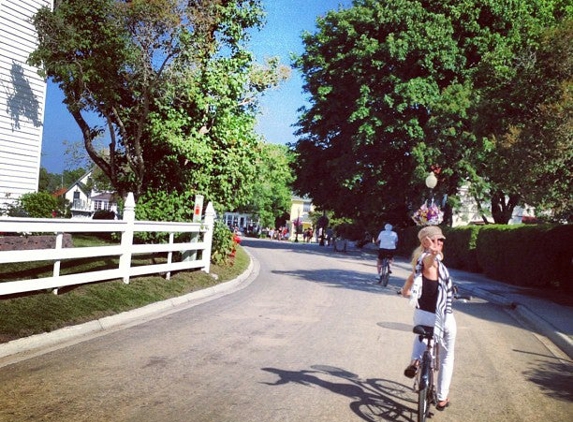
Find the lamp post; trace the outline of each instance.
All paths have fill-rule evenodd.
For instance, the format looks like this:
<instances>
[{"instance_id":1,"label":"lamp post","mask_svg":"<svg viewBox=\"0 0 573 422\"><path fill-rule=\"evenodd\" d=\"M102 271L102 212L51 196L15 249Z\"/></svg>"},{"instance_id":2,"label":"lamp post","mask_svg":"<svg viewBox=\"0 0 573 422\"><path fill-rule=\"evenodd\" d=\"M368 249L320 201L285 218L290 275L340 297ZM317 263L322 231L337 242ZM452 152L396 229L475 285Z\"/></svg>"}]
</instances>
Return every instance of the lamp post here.
<instances>
[{"instance_id":1,"label":"lamp post","mask_svg":"<svg viewBox=\"0 0 573 422\"><path fill-rule=\"evenodd\" d=\"M320 231L320 239L319 246L323 246L325 245L324 241L325 235L325 231L329 221L327 217L326 216L326 211L323 211L323 215L322 216L318 218L317 225L319 227Z\"/></svg>"}]
</instances>

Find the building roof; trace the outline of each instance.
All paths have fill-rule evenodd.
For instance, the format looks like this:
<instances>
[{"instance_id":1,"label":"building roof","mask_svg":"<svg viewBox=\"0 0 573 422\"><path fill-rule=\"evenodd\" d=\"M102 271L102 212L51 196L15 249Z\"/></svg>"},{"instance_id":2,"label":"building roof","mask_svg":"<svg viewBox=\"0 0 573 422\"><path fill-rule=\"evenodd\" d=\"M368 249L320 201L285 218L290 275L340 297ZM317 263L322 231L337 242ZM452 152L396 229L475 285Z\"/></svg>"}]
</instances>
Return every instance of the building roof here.
<instances>
[{"instance_id":1,"label":"building roof","mask_svg":"<svg viewBox=\"0 0 573 422\"><path fill-rule=\"evenodd\" d=\"M115 202L115 199L114 194L110 193L102 193L91 197L92 200L99 200L111 202Z\"/></svg>"},{"instance_id":2,"label":"building roof","mask_svg":"<svg viewBox=\"0 0 573 422\"><path fill-rule=\"evenodd\" d=\"M57 198L61 196L65 195L65 194L68 190L68 188L64 187L63 187L51 193L51 195L56 198Z\"/></svg>"}]
</instances>

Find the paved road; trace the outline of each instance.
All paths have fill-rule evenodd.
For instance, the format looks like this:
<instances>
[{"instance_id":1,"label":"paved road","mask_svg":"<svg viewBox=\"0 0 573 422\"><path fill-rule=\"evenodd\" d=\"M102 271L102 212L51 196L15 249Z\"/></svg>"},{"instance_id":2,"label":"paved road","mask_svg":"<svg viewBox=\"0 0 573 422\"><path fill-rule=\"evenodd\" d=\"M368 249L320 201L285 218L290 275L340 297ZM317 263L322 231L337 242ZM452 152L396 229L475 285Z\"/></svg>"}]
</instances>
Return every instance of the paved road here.
<instances>
[{"instance_id":1,"label":"paved road","mask_svg":"<svg viewBox=\"0 0 573 422\"><path fill-rule=\"evenodd\" d=\"M180 421L191 422L328 421L415 421L415 398L410 381L401 374L408 361L413 336L410 332L411 308L394 293L407 274L406 266L396 266L389 288L383 289L374 282L375 267L372 255L342 254L314 245L247 240L243 243L259 264L243 290L165 316L92 338L0 368L0 421ZM571 421L573 414L572 362L543 339L524 328L501 307L478 299L455 305L458 328L457 361L451 395L452 406L434 417L440 421Z\"/></svg>"}]
</instances>

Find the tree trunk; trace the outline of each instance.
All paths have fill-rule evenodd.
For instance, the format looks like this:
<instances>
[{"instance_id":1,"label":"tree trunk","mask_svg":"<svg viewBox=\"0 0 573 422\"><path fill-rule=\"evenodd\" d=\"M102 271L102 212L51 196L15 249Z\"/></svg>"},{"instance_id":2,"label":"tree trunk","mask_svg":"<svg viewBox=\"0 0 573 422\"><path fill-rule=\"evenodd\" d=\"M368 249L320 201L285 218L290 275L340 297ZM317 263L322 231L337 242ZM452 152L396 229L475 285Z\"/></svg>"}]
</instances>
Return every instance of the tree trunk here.
<instances>
[{"instance_id":1,"label":"tree trunk","mask_svg":"<svg viewBox=\"0 0 573 422\"><path fill-rule=\"evenodd\" d=\"M512 216L514 209L519 203L519 195L514 194L506 196L502 191L497 191L492 194L491 201L492 216L496 224L508 224Z\"/></svg>"}]
</instances>

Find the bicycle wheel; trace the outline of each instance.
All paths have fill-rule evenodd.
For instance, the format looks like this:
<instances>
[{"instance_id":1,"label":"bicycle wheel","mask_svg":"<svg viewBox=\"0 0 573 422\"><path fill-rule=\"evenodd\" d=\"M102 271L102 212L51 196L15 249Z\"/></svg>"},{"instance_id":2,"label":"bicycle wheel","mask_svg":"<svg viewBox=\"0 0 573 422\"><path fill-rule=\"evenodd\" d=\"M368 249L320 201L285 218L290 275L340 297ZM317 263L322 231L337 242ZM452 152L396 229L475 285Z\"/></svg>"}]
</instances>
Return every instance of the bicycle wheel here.
<instances>
[{"instance_id":1,"label":"bicycle wheel","mask_svg":"<svg viewBox=\"0 0 573 422\"><path fill-rule=\"evenodd\" d=\"M417 422L425 422L428 414L430 405L428 401L428 393L429 387L419 390L418 395L419 395L418 400L418 417Z\"/></svg>"},{"instance_id":2,"label":"bicycle wheel","mask_svg":"<svg viewBox=\"0 0 573 422\"><path fill-rule=\"evenodd\" d=\"M379 276L379 280L378 284L382 284L385 288L387 286L389 277L389 266L388 261L386 258L382 261L381 270Z\"/></svg>"},{"instance_id":3,"label":"bicycle wheel","mask_svg":"<svg viewBox=\"0 0 573 422\"><path fill-rule=\"evenodd\" d=\"M420 372L418 386L419 386L418 397L418 422L425 422L430 412L430 408L432 392L432 371L430 365L429 356L425 353L423 357Z\"/></svg>"},{"instance_id":4,"label":"bicycle wheel","mask_svg":"<svg viewBox=\"0 0 573 422\"><path fill-rule=\"evenodd\" d=\"M389 276L390 270L388 258L387 260L386 258L382 271L383 274L382 283L385 288L388 284L389 280Z\"/></svg>"}]
</instances>

